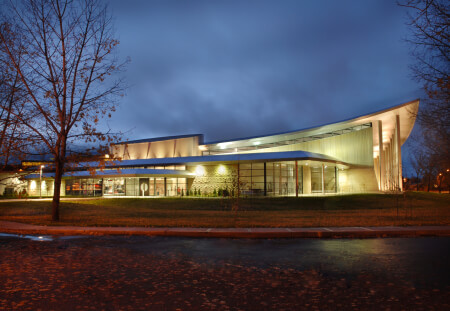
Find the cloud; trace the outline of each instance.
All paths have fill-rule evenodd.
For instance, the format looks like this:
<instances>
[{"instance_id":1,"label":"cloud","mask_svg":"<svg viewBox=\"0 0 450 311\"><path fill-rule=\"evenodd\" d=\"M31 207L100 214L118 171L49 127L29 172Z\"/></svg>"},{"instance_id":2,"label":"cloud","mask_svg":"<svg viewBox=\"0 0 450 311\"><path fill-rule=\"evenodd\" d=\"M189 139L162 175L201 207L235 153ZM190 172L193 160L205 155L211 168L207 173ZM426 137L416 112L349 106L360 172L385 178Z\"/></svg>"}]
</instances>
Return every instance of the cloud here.
<instances>
[{"instance_id":1,"label":"cloud","mask_svg":"<svg viewBox=\"0 0 450 311\"><path fill-rule=\"evenodd\" d=\"M408 47L402 42L406 29L403 10L390 1L214 1L135 1L131 4L116 0L111 3L116 19L117 33L121 42L121 54L131 57L132 63L128 71L128 80L134 85L129 91L111 125L125 130L135 128L130 138L140 138L190 133L204 133L208 141L294 130L344 119L367 112L374 111L412 99L418 87L409 77Z\"/></svg>"}]
</instances>

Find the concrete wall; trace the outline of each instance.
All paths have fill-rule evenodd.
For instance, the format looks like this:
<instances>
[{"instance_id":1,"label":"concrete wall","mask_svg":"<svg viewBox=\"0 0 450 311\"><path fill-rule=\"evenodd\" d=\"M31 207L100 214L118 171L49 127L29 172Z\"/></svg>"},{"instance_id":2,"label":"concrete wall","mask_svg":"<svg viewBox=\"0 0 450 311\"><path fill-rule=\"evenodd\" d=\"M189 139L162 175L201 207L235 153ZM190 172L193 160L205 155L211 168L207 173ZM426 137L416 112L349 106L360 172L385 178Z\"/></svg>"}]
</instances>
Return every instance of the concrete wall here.
<instances>
[{"instance_id":1,"label":"concrete wall","mask_svg":"<svg viewBox=\"0 0 450 311\"><path fill-rule=\"evenodd\" d=\"M378 191L378 186L373 167L369 167L365 168L351 168L347 170L339 170L338 175L338 191L341 193L355 193L374 192Z\"/></svg>"},{"instance_id":2,"label":"concrete wall","mask_svg":"<svg viewBox=\"0 0 450 311\"><path fill-rule=\"evenodd\" d=\"M29 196L40 196L40 189L39 191L40 183L40 179L31 179L33 180L28 180L27 191L27 192ZM54 179L43 179L42 184L42 196L53 196L54 190ZM65 181L64 179L61 181L61 185L60 196L65 196Z\"/></svg>"}]
</instances>

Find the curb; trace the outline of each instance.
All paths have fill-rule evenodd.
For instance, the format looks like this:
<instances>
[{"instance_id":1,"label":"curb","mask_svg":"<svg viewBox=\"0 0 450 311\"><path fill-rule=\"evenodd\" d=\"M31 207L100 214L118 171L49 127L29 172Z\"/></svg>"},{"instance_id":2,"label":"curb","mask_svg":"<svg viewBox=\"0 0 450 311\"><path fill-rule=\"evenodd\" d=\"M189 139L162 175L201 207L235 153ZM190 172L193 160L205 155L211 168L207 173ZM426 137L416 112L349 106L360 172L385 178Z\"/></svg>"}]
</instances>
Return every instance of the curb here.
<instances>
[{"instance_id":1,"label":"curb","mask_svg":"<svg viewBox=\"0 0 450 311\"><path fill-rule=\"evenodd\" d=\"M84 227L66 226L62 227L52 226L42 226L25 224L6 221L0 221L0 232L6 233L27 234L58 235L130 235L153 236L187 237L210 238L377 238L400 237L433 237L442 236L446 237L450 236L450 226L396 227L343 227L321 228L156 228L134 227Z\"/></svg>"}]
</instances>

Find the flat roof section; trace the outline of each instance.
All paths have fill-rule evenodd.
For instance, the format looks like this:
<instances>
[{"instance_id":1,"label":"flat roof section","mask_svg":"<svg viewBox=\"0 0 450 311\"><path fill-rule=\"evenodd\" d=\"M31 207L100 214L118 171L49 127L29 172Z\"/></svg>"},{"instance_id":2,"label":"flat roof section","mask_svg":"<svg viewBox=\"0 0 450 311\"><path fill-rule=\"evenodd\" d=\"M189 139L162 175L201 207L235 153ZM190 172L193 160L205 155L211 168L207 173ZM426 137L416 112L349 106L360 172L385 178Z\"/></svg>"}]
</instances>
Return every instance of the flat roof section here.
<instances>
[{"instance_id":1,"label":"flat roof section","mask_svg":"<svg viewBox=\"0 0 450 311\"><path fill-rule=\"evenodd\" d=\"M340 164L344 166L349 166L349 164L338 160L332 157L322 154L303 151L284 151L282 152L254 153L230 154L211 155L201 156L180 157L170 158L159 158L143 159L114 161L109 161L105 164L107 168L118 167L148 166L151 165L168 165L185 164L189 165L215 163L222 163L227 164L231 163L248 162L282 161L305 160L321 161ZM97 167L99 162L91 162L89 163L81 163L80 168L85 167Z\"/></svg>"},{"instance_id":2,"label":"flat roof section","mask_svg":"<svg viewBox=\"0 0 450 311\"><path fill-rule=\"evenodd\" d=\"M183 170L156 169L108 169L103 171L97 170L94 175L89 171L76 171L64 173L63 178L80 177L88 177L92 178L99 177L135 177L152 175L164 177L192 177L196 174ZM45 173L41 176L44 178L54 178L55 173ZM39 174L31 174L25 177L27 179L35 179L40 177Z\"/></svg>"}]
</instances>

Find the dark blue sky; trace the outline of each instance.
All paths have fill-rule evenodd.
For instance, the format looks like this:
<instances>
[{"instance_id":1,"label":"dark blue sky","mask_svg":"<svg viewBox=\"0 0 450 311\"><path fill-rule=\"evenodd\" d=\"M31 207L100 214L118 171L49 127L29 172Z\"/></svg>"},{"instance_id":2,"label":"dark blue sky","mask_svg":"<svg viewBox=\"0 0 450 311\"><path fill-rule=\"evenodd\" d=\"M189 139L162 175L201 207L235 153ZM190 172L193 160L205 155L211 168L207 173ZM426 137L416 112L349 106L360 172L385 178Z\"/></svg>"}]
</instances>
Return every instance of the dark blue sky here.
<instances>
[{"instance_id":1,"label":"dark blue sky","mask_svg":"<svg viewBox=\"0 0 450 311\"><path fill-rule=\"evenodd\" d=\"M116 33L120 41L120 54L132 58L126 76L131 86L109 125L112 129L126 131L125 138L134 139L192 133L203 133L207 141L265 134L299 129L336 121L379 110L417 98L421 95L419 85L411 80L408 66L413 61L409 54L410 46L403 41L408 31L405 21L405 9L397 6L393 0L267 1L153 1L147 0L131 1L115 0L110 2L115 20Z\"/></svg>"}]
</instances>

